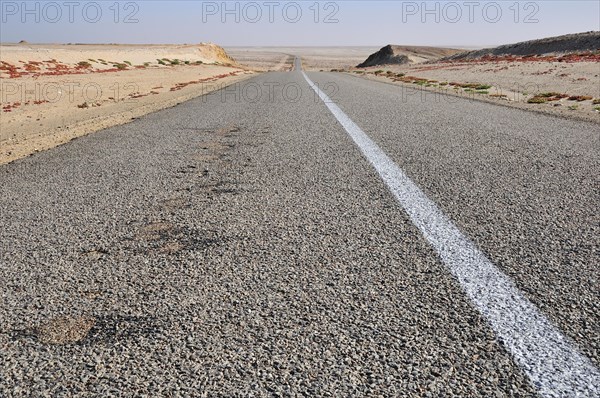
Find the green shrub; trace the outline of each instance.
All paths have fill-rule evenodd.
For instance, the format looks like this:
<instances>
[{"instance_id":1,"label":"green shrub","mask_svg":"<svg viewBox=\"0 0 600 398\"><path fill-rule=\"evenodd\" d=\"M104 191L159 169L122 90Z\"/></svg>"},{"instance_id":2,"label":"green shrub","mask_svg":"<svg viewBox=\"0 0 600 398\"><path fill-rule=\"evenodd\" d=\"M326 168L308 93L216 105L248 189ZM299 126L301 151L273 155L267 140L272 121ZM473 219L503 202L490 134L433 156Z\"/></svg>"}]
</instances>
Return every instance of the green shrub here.
<instances>
[{"instance_id":1,"label":"green shrub","mask_svg":"<svg viewBox=\"0 0 600 398\"><path fill-rule=\"evenodd\" d=\"M449 84L456 86L466 89L478 89L478 87L482 87L482 85L478 83L461 83L453 82Z\"/></svg>"},{"instance_id":2,"label":"green shrub","mask_svg":"<svg viewBox=\"0 0 600 398\"><path fill-rule=\"evenodd\" d=\"M594 98L590 96L571 96L567 99L580 102L588 100L592 100Z\"/></svg>"},{"instance_id":3,"label":"green shrub","mask_svg":"<svg viewBox=\"0 0 600 398\"><path fill-rule=\"evenodd\" d=\"M562 94L555 92L547 92L545 93L541 93L536 95L536 96L541 97L547 98L559 96Z\"/></svg>"},{"instance_id":4,"label":"green shrub","mask_svg":"<svg viewBox=\"0 0 600 398\"><path fill-rule=\"evenodd\" d=\"M543 97L535 96L531 98L527 101L527 102L531 104L542 104L547 102L547 99Z\"/></svg>"}]
</instances>

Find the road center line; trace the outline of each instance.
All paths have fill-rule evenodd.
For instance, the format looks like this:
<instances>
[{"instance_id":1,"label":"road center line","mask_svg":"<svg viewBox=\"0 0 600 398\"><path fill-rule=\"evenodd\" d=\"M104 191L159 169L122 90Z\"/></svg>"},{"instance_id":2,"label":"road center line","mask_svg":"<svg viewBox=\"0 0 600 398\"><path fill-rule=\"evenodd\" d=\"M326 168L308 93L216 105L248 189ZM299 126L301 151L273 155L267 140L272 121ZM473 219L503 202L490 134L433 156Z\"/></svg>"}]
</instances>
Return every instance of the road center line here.
<instances>
[{"instance_id":1,"label":"road center line","mask_svg":"<svg viewBox=\"0 0 600 398\"><path fill-rule=\"evenodd\" d=\"M413 222L436 251L443 262L457 279L468 296L480 312L488 321L498 338L508 350L543 397L600 397L600 372L588 358L581 354L572 342L526 298L521 293L510 278L498 269L453 223L387 155L323 92L301 71L310 86L330 110L377 172Z\"/></svg>"}]
</instances>

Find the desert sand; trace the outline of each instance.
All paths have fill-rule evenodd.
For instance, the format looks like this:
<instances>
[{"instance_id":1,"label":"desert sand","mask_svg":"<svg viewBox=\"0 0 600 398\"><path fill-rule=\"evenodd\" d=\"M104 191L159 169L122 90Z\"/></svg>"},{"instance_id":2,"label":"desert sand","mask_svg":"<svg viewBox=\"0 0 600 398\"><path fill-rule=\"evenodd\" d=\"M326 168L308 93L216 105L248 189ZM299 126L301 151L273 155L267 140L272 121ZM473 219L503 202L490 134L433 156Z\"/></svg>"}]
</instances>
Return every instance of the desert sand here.
<instances>
[{"instance_id":1,"label":"desert sand","mask_svg":"<svg viewBox=\"0 0 600 398\"><path fill-rule=\"evenodd\" d=\"M184 101L247 78L252 72L238 66L233 66L234 61L219 47L211 44L176 46L73 45L4 45L0 46L0 77L2 81L0 88L0 163L6 163L39 151L51 148L88 133L127 122L137 117Z\"/></svg>"},{"instance_id":2,"label":"desert sand","mask_svg":"<svg viewBox=\"0 0 600 398\"><path fill-rule=\"evenodd\" d=\"M355 69L348 72L358 76L398 85L410 90L413 96L415 90L466 97L471 99L488 101L529 110L589 121L600 122L600 63L592 61L568 63L547 61L529 62L483 61L484 62L446 63L437 63L410 65L391 65L379 67ZM422 93L423 100L438 100L436 96Z\"/></svg>"}]
</instances>

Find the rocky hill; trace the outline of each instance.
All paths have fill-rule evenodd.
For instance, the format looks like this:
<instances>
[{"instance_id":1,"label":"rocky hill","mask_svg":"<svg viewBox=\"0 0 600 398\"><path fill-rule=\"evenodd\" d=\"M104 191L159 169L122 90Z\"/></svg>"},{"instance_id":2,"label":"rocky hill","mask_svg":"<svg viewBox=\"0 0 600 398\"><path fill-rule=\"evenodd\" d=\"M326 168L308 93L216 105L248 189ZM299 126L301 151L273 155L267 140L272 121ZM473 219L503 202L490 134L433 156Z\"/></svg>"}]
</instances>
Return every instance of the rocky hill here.
<instances>
[{"instance_id":1,"label":"rocky hill","mask_svg":"<svg viewBox=\"0 0 600 398\"><path fill-rule=\"evenodd\" d=\"M444 58L443 61L450 60L468 60L486 57L541 55L563 54L600 51L600 31L590 31L592 32L579 33L522 42L491 48L465 52L457 54Z\"/></svg>"},{"instance_id":2,"label":"rocky hill","mask_svg":"<svg viewBox=\"0 0 600 398\"><path fill-rule=\"evenodd\" d=\"M369 56L367 60L357 66L358 68L383 65L420 63L435 60L462 52L462 50L446 48L418 46L387 45L375 53Z\"/></svg>"}]
</instances>

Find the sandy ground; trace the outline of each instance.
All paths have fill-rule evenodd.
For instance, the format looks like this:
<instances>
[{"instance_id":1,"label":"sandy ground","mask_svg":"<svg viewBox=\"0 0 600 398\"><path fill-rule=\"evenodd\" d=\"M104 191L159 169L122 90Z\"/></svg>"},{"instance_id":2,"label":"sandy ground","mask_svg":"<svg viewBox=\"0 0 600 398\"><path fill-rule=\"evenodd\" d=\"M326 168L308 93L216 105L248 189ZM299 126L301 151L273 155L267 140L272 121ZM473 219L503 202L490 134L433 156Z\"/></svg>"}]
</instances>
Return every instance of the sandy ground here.
<instances>
[{"instance_id":1,"label":"sandy ground","mask_svg":"<svg viewBox=\"0 0 600 398\"><path fill-rule=\"evenodd\" d=\"M242 68L222 65L229 60L218 46L151 46L147 49L133 46L4 46L0 47L0 59L3 63L0 88L0 165L36 152L54 147L91 132L127 122L137 117L184 101L246 78L253 73ZM109 60L108 65L96 64L82 68L78 64L83 59L95 59ZM115 59L122 59L134 65L118 68L113 67ZM164 61L165 65L158 63L158 59L168 59L174 63Z\"/></svg>"},{"instance_id":2,"label":"sandy ground","mask_svg":"<svg viewBox=\"0 0 600 398\"><path fill-rule=\"evenodd\" d=\"M552 114L600 122L600 62L554 62L550 61L534 62L480 61L474 62L407 65L375 67L364 69L352 69L351 73L373 79L381 80L418 89L452 94L491 101ZM562 95L547 97L547 101L540 103L527 103L534 97L552 93ZM479 89L472 87L461 87L454 83L464 84L477 83L483 86Z\"/></svg>"}]
</instances>

